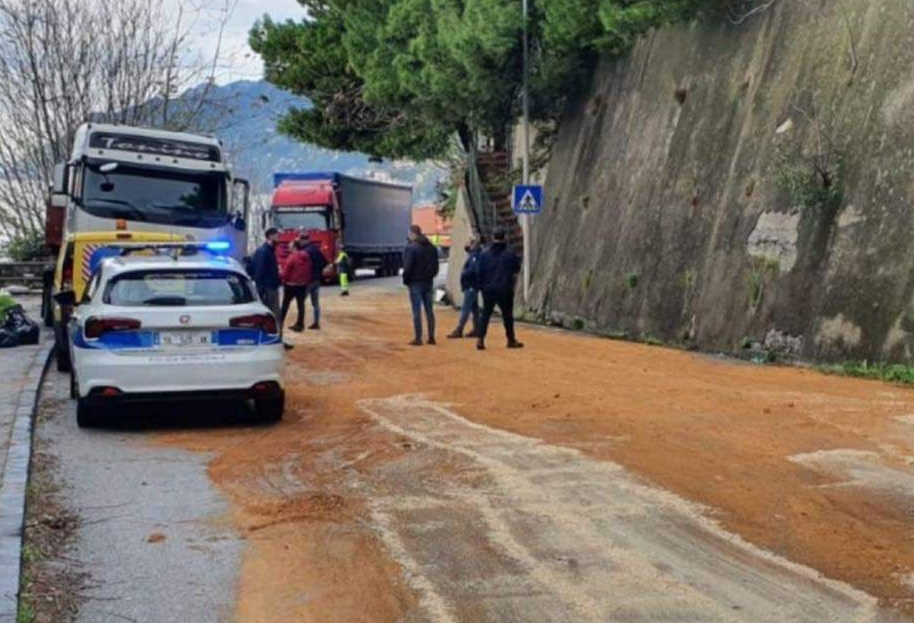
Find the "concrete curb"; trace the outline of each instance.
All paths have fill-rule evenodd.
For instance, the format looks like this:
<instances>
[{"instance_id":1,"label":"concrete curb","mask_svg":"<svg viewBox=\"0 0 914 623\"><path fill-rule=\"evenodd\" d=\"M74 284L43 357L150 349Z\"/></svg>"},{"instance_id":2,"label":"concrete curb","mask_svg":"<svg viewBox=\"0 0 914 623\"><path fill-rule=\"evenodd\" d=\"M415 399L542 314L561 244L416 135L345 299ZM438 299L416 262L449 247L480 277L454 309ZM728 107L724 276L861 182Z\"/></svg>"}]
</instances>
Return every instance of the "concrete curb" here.
<instances>
[{"instance_id":1,"label":"concrete curb","mask_svg":"<svg viewBox=\"0 0 914 623\"><path fill-rule=\"evenodd\" d=\"M27 375L26 383L19 394L7 458L0 486L0 623L15 623L17 616L26 497L32 445L33 418L35 414L42 377L50 359L53 342L45 342L36 353Z\"/></svg>"}]
</instances>

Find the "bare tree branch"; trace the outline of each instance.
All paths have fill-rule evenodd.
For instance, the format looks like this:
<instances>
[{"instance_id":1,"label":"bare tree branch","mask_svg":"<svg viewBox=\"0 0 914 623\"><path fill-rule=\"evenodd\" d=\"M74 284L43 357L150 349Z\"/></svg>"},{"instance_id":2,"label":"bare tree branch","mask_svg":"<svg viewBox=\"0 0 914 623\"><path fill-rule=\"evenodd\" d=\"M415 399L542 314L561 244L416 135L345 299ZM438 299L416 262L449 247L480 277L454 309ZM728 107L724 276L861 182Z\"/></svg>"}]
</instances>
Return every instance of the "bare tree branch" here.
<instances>
[{"instance_id":1,"label":"bare tree branch","mask_svg":"<svg viewBox=\"0 0 914 623\"><path fill-rule=\"evenodd\" d=\"M239 0L182 0L170 14L159 0L0 0L0 129L0 233L3 237L40 232L43 228L45 194L56 162L66 159L77 127L85 121L109 122L183 130L194 127L209 100L223 50L222 41L225 27ZM203 28L212 28L217 40L215 51L205 58L193 50L194 39Z\"/></svg>"}]
</instances>

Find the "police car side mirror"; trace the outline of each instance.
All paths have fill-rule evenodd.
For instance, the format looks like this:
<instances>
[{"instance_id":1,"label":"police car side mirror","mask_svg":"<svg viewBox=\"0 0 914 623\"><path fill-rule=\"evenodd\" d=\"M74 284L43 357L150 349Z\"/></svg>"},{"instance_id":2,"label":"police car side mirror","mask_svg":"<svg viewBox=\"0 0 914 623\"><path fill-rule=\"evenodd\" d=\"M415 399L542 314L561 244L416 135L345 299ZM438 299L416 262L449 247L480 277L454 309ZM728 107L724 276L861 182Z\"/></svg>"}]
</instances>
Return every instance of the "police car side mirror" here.
<instances>
[{"instance_id":1,"label":"police car side mirror","mask_svg":"<svg viewBox=\"0 0 914 623\"><path fill-rule=\"evenodd\" d=\"M56 293L54 296L55 301L62 306L74 306L76 301L75 291L71 290L67 290Z\"/></svg>"},{"instance_id":2,"label":"police car side mirror","mask_svg":"<svg viewBox=\"0 0 914 623\"><path fill-rule=\"evenodd\" d=\"M246 231L246 223L245 219L241 213L242 212L236 212L233 219L233 225L237 230L242 231Z\"/></svg>"}]
</instances>

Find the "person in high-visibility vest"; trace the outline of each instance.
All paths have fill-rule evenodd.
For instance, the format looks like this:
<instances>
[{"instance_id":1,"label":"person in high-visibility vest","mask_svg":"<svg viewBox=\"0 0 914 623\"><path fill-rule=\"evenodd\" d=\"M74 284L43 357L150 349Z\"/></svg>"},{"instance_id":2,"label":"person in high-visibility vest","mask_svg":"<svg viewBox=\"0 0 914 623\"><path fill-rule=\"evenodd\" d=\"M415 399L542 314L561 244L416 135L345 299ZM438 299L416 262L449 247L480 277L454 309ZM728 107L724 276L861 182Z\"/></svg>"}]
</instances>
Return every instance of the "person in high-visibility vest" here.
<instances>
[{"instance_id":1,"label":"person in high-visibility vest","mask_svg":"<svg viewBox=\"0 0 914 623\"><path fill-rule=\"evenodd\" d=\"M339 253L336 259L337 271L339 276L340 290L340 296L349 296L349 282L350 262L349 257L344 248L342 248Z\"/></svg>"}]
</instances>

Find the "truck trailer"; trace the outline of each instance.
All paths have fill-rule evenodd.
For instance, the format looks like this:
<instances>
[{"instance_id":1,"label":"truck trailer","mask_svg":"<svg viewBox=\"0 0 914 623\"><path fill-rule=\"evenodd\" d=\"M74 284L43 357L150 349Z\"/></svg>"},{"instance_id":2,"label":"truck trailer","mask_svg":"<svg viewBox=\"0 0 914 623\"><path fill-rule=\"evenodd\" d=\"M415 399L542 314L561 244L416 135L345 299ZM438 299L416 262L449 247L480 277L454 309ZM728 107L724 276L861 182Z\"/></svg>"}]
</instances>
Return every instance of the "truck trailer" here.
<instances>
[{"instance_id":1,"label":"truck trailer","mask_svg":"<svg viewBox=\"0 0 914 623\"><path fill-rule=\"evenodd\" d=\"M388 276L397 274L402 265L402 257L411 220L412 192L409 186L358 178L335 172L285 172L273 174L274 190L269 213L265 215L263 227L277 227L280 233L277 253L281 263L287 255L289 243L304 232L317 243L328 262L324 277L329 280L337 277L334 262L341 248L345 248L350 259L351 270L362 268L373 269L378 276Z\"/></svg>"}]
</instances>

